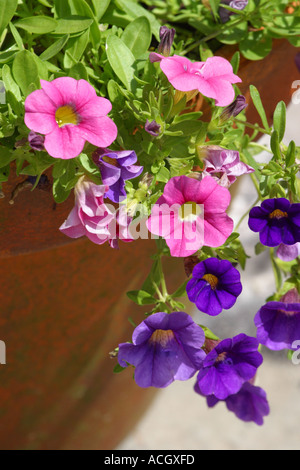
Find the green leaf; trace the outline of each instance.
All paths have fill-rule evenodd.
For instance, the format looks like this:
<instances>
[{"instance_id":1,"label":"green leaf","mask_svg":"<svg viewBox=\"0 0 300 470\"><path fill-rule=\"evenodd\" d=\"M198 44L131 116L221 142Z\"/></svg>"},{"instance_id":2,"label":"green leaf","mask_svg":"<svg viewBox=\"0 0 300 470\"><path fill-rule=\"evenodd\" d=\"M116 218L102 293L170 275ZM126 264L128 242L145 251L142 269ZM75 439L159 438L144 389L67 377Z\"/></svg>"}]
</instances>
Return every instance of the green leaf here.
<instances>
[{"instance_id":1,"label":"green leaf","mask_svg":"<svg viewBox=\"0 0 300 470\"><path fill-rule=\"evenodd\" d=\"M249 90L250 88L250 94L254 105L257 111L261 118L263 125L268 132L270 132L270 130L268 122L266 115L260 96L259 92L255 86L254 85L250 85Z\"/></svg>"},{"instance_id":2,"label":"green leaf","mask_svg":"<svg viewBox=\"0 0 300 470\"><path fill-rule=\"evenodd\" d=\"M2 168L8 165L12 159L13 155L11 149L8 149L10 148L0 146L0 168Z\"/></svg>"},{"instance_id":3,"label":"green leaf","mask_svg":"<svg viewBox=\"0 0 300 470\"><path fill-rule=\"evenodd\" d=\"M161 167L157 174L156 175L156 181L163 182L163 183L167 183L169 181L170 177L170 173L168 169L164 166L161 166Z\"/></svg>"},{"instance_id":4,"label":"green leaf","mask_svg":"<svg viewBox=\"0 0 300 470\"><path fill-rule=\"evenodd\" d=\"M67 42L69 38L69 37L68 33L62 37L49 46L39 57L42 60L48 60L53 57L57 55Z\"/></svg>"},{"instance_id":5,"label":"green leaf","mask_svg":"<svg viewBox=\"0 0 300 470\"><path fill-rule=\"evenodd\" d=\"M65 68L69 68L76 64L81 58L88 44L89 40L89 32L90 31L86 30L79 36L74 37L70 38L66 49L65 48L64 65Z\"/></svg>"},{"instance_id":6,"label":"green leaf","mask_svg":"<svg viewBox=\"0 0 300 470\"><path fill-rule=\"evenodd\" d=\"M151 30L153 35L155 36L158 41L160 40L159 35L160 24L154 15L140 5L132 1L128 0L115 0L115 4L122 10L129 15L134 19L139 17L144 16L148 19L151 26Z\"/></svg>"},{"instance_id":7,"label":"green leaf","mask_svg":"<svg viewBox=\"0 0 300 470\"><path fill-rule=\"evenodd\" d=\"M289 144L286 154L286 167L290 167L291 166L295 163L296 155L296 145L294 141L291 141Z\"/></svg>"},{"instance_id":8,"label":"green leaf","mask_svg":"<svg viewBox=\"0 0 300 470\"><path fill-rule=\"evenodd\" d=\"M99 21L102 17L106 11L111 1L112 0L91 0L94 8L95 14L98 20Z\"/></svg>"},{"instance_id":9,"label":"green leaf","mask_svg":"<svg viewBox=\"0 0 300 470\"><path fill-rule=\"evenodd\" d=\"M51 32L55 30L57 26L57 21L53 18L45 16L34 16L23 18L14 23L14 27L21 28L31 33L38 34L46 34Z\"/></svg>"},{"instance_id":10,"label":"green leaf","mask_svg":"<svg viewBox=\"0 0 300 470\"><path fill-rule=\"evenodd\" d=\"M205 336L205 338L213 340L219 340L219 337L218 337L208 328L202 325L198 325L204 330Z\"/></svg>"},{"instance_id":11,"label":"green leaf","mask_svg":"<svg viewBox=\"0 0 300 470\"><path fill-rule=\"evenodd\" d=\"M87 81L88 81L88 73L86 68L84 64L80 62L76 64L69 69L68 76L69 76L77 80L83 79Z\"/></svg>"},{"instance_id":12,"label":"green leaf","mask_svg":"<svg viewBox=\"0 0 300 470\"><path fill-rule=\"evenodd\" d=\"M14 59L13 63L12 68L13 75L16 82L21 89L22 93L26 96L32 91L32 83L36 89L40 88L40 85L38 69L36 62L32 54L27 50L22 51L18 52Z\"/></svg>"},{"instance_id":13,"label":"green leaf","mask_svg":"<svg viewBox=\"0 0 300 470\"><path fill-rule=\"evenodd\" d=\"M62 18L57 20L57 26L55 30L54 31L55 34L74 34L85 30L90 27L93 22L93 19L74 15L67 18Z\"/></svg>"},{"instance_id":14,"label":"green leaf","mask_svg":"<svg viewBox=\"0 0 300 470\"><path fill-rule=\"evenodd\" d=\"M267 247L259 242L255 245L255 254L258 255L263 252L267 249Z\"/></svg>"},{"instance_id":15,"label":"green leaf","mask_svg":"<svg viewBox=\"0 0 300 470\"><path fill-rule=\"evenodd\" d=\"M11 32L19 49L19 50L23 50L24 48L23 42L21 37L19 33L13 23L10 22L9 25Z\"/></svg>"},{"instance_id":16,"label":"green leaf","mask_svg":"<svg viewBox=\"0 0 300 470\"><path fill-rule=\"evenodd\" d=\"M132 82L134 78L134 70L133 65L135 61L135 57L130 50L124 43L121 39L114 35L110 35L107 39L106 47L106 51L109 62L113 70L122 83L123 83L128 90L131 90L133 86Z\"/></svg>"},{"instance_id":17,"label":"green leaf","mask_svg":"<svg viewBox=\"0 0 300 470\"><path fill-rule=\"evenodd\" d=\"M148 49L150 45L152 37L151 28L149 21L146 17L139 17L132 22L128 24L124 31L121 39L131 51L136 58L138 58L144 54Z\"/></svg>"},{"instance_id":18,"label":"green leaf","mask_svg":"<svg viewBox=\"0 0 300 470\"><path fill-rule=\"evenodd\" d=\"M273 153L277 160L281 161L281 154L279 142L278 132L275 129L272 133L270 141L270 146Z\"/></svg>"},{"instance_id":19,"label":"green leaf","mask_svg":"<svg viewBox=\"0 0 300 470\"><path fill-rule=\"evenodd\" d=\"M249 60L260 60L267 56L271 52L272 48L272 38L264 34L260 31L258 32L249 32L245 38L240 41L239 46L241 53Z\"/></svg>"},{"instance_id":20,"label":"green leaf","mask_svg":"<svg viewBox=\"0 0 300 470\"><path fill-rule=\"evenodd\" d=\"M61 184L59 179L55 179L53 183L53 195L55 202L60 203L64 202L68 197L70 194L71 190L66 190Z\"/></svg>"},{"instance_id":21,"label":"green leaf","mask_svg":"<svg viewBox=\"0 0 300 470\"><path fill-rule=\"evenodd\" d=\"M194 134L199 132L201 125L199 121L195 120L185 120L168 127L168 131L172 132L176 132L180 131L186 136Z\"/></svg>"},{"instance_id":22,"label":"green leaf","mask_svg":"<svg viewBox=\"0 0 300 470\"><path fill-rule=\"evenodd\" d=\"M18 2L18 0L1 0L0 5L0 36L4 30L9 23L13 16L17 8Z\"/></svg>"},{"instance_id":23,"label":"green leaf","mask_svg":"<svg viewBox=\"0 0 300 470\"><path fill-rule=\"evenodd\" d=\"M21 96L20 89L12 77L10 67L6 64L4 64L2 70L2 78L6 92L6 93L11 92L19 102L21 100Z\"/></svg>"},{"instance_id":24,"label":"green leaf","mask_svg":"<svg viewBox=\"0 0 300 470\"><path fill-rule=\"evenodd\" d=\"M240 52L238 51L236 51L232 57L230 62L233 68L233 73L236 74L238 73L240 61Z\"/></svg>"},{"instance_id":25,"label":"green leaf","mask_svg":"<svg viewBox=\"0 0 300 470\"><path fill-rule=\"evenodd\" d=\"M130 297L128 298L139 305L142 305L155 304L156 302L155 298L147 292L146 292L142 290L134 290L136 291L131 291L127 292L127 296Z\"/></svg>"},{"instance_id":26,"label":"green leaf","mask_svg":"<svg viewBox=\"0 0 300 470\"><path fill-rule=\"evenodd\" d=\"M277 105L273 116L273 125L278 134L279 142L281 142L283 138L285 133L286 123L286 106L284 101L280 101Z\"/></svg>"}]
</instances>

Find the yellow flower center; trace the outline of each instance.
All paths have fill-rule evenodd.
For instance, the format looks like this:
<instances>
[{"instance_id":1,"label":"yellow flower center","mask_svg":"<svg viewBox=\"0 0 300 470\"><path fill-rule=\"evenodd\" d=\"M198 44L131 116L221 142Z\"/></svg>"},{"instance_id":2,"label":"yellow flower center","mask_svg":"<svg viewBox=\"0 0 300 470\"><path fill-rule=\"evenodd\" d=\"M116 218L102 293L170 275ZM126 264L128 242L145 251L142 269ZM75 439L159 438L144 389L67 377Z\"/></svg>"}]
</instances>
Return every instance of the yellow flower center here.
<instances>
[{"instance_id":1,"label":"yellow flower center","mask_svg":"<svg viewBox=\"0 0 300 470\"><path fill-rule=\"evenodd\" d=\"M198 204L193 201L188 201L180 206L178 215L180 220L183 221L192 221L196 220L201 213L201 208Z\"/></svg>"},{"instance_id":2,"label":"yellow flower center","mask_svg":"<svg viewBox=\"0 0 300 470\"><path fill-rule=\"evenodd\" d=\"M67 106L62 106L57 109L55 114L55 118L57 123L59 127L63 127L65 125L70 124L77 125L79 121L78 115L76 113L74 109L71 105L65 105Z\"/></svg>"},{"instance_id":3,"label":"yellow flower center","mask_svg":"<svg viewBox=\"0 0 300 470\"><path fill-rule=\"evenodd\" d=\"M203 279L210 284L211 288L214 290L215 290L218 284L218 279L215 275L211 274L207 273L209 274L205 274L202 278Z\"/></svg>"},{"instance_id":4,"label":"yellow flower center","mask_svg":"<svg viewBox=\"0 0 300 470\"><path fill-rule=\"evenodd\" d=\"M284 212L278 209L276 209L271 213L269 214L269 218L273 219L274 218L279 219L284 217L288 217L288 216L287 212Z\"/></svg>"},{"instance_id":5,"label":"yellow flower center","mask_svg":"<svg viewBox=\"0 0 300 470\"><path fill-rule=\"evenodd\" d=\"M172 330L168 330L156 329L151 336L149 341L152 343L159 343L162 347L166 347L166 346L170 340L171 341L174 337L174 334Z\"/></svg>"},{"instance_id":6,"label":"yellow flower center","mask_svg":"<svg viewBox=\"0 0 300 470\"><path fill-rule=\"evenodd\" d=\"M117 160L113 158L107 156L103 156L102 159L105 162L117 167L118 165Z\"/></svg>"}]
</instances>

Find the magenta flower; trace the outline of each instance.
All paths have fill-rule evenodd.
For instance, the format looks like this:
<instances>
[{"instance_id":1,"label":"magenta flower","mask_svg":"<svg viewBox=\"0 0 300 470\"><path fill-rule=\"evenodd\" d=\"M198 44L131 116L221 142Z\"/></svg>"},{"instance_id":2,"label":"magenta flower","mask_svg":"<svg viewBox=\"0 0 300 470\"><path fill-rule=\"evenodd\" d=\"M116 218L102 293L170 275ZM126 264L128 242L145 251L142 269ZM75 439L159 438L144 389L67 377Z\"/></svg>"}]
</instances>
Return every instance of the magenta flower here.
<instances>
[{"instance_id":1,"label":"magenta flower","mask_svg":"<svg viewBox=\"0 0 300 470\"><path fill-rule=\"evenodd\" d=\"M61 77L49 82L41 79L42 89L33 91L25 100L25 123L29 129L45 135L44 145L47 152L54 158L70 159L78 156L82 151L86 141L98 147L107 147L117 138L117 127L107 115L111 110L112 106L109 100L97 96L93 87L86 80L76 80L70 77Z\"/></svg>"},{"instance_id":2,"label":"magenta flower","mask_svg":"<svg viewBox=\"0 0 300 470\"><path fill-rule=\"evenodd\" d=\"M132 343L123 343L119 344L118 361L123 368L130 364L135 367L135 372L134 377L137 384L141 387L146 388L151 386L159 388L163 388L169 385L175 380L185 381L192 377L201 366L205 355L204 351L201 349L205 339L204 332L200 326L196 324L188 314L184 312L175 312L168 314L163 312L159 312L149 316L134 330L132 338Z\"/></svg>"},{"instance_id":3,"label":"magenta flower","mask_svg":"<svg viewBox=\"0 0 300 470\"><path fill-rule=\"evenodd\" d=\"M192 62L185 57L176 55L169 57L164 57L156 53L150 53L150 61L159 61L161 69L167 77L169 81L175 89L184 92L197 90L205 96L216 100L216 106L227 106L235 99L235 93L231 84L241 82L241 79L233 73L233 69L229 61L221 57L210 57L204 62Z\"/></svg>"},{"instance_id":4,"label":"magenta flower","mask_svg":"<svg viewBox=\"0 0 300 470\"><path fill-rule=\"evenodd\" d=\"M237 151L212 147L207 147L204 151L204 163L205 165L203 175L211 175L220 185L228 188L231 184L235 182L238 176L251 173L255 171L253 168L240 161L239 152Z\"/></svg>"},{"instance_id":5,"label":"magenta flower","mask_svg":"<svg viewBox=\"0 0 300 470\"><path fill-rule=\"evenodd\" d=\"M67 219L60 228L63 233L71 238L78 238L86 235L91 241L97 244L101 244L113 237L108 227L115 216L114 209L111 205L109 209L104 203L103 199L108 187L103 185L97 185L87 179L83 176L79 180L75 187L75 205Z\"/></svg>"},{"instance_id":6,"label":"magenta flower","mask_svg":"<svg viewBox=\"0 0 300 470\"><path fill-rule=\"evenodd\" d=\"M221 246L232 232L233 228L233 221L225 212L229 205L231 197L229 191L225 188L220 186L211 176L207 176L200 181L186 176L172 177L165 186L163 195L157 201L153 207L149 218L146 223L149 231L154 234L165 238L166 242L169 247L172 256L181 257L190 256L198 250L204 245L212 247Z\"/></svg>"}]
</instances>

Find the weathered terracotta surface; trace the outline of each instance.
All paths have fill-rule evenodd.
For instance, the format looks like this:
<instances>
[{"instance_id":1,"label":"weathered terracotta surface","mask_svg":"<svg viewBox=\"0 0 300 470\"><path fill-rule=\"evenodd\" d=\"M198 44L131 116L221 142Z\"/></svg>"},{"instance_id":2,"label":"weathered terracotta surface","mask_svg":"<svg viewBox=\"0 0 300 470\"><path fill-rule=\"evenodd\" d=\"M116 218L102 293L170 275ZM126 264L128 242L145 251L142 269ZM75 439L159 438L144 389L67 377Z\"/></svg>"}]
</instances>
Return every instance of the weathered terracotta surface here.
<instances>
[{"instance_id":1,"label":"weathered terracotta surface","mask_svg":"<svg viewBox=\"0 0 300 470\"><path fill-rule=\"evenodd\" d=\"M7 365L0 365L0 449L46 449L65 448L112 449L134 423L153 394L153 389L145 390L139 389L132 379L132 372L126 371L116 375L112 371L117 360L109 358L109 353L122 341L129 341L133 329L128 320L130 316L138 324L143 318L142 311L126 297L125 291L139 287L151 265L150 254L154 252L153 241L142 240L134 243L122 244L119 252L107 246L96 246L85 239L68 245L41 252L3 259L0 266L1 294L0 337L7 345ZM180 260L171 260L171 270L176 276L184 276L183 265Z\"/></svg>"},{"instance_id":2,"label":"weathered terracotta surface","mask_svg":"<svg viewBox=\"0 0 300 470\"><path fill-rule=\"evenodd\" d=\"M7 348L7 365L0 365L0 449L113 449L138 418L153 395L153 390L141 390L135 384L129 371L116 375L112 373L114 361L107 355L117 344L130 338L132 327L127 320L130 315L139 323L142 319L141 310L126 298L126 290L139 288L151 264L150 255L154 250L152 241L139 241L121 245L120 251L114 251L108 245L96 246L87 240L72 241L57 230L73 206L73 196L63 205L54 207L51 193L39 190L21 192L12 206L8 204L11 192L24 177L13 179L4 187L6 198L0 200L0 283L0 340L5 341ZM255 63L242 60L239 74L244 81L240 88L247 95L247 85L252 82L260 90L270 120L277 101L282 99L288 102L292 93L291 84L299 75L294 63L295 50L285 41L275 41L275 50L265 60ZM173 259L167 269L173 279L184 276L182 261ZM253 110L250 105L246 112L250 121Z\"/></svg>"}]
</instances>

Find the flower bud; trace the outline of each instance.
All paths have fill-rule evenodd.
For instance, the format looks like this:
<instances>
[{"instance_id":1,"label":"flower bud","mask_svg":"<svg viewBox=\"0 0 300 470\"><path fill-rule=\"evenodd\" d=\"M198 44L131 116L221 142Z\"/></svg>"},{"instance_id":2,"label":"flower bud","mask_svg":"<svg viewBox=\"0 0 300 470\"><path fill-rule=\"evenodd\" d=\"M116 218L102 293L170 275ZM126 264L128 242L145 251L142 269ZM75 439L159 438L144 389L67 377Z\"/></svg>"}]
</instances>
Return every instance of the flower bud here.
<instances>
[{"instance_id":1,"label":"flower bud","mask_svg":"<svg viewBox=\"0 0 300 470\"><path fill-rule=\"evenodd\" d=\"M159 135L161 127L155 120L151 121L150 123L148 119L147 120L145 124L145 128L144 126L146 132L155 137Z\"/></svg>"},{"instance_id":2,"label":"flower bud","mask_svg":"<svg viewBox=\"0 0 300 470\"><path fill-rule=\"evenodd\" d=\"M169 29L168 27L164 26L162 26L159 33L160 37L160 42L158 46L158 53L163 55L163 56L167 57L170 55L171 47L173 43L174 37L176 32L174 28Z\"/></svg>"},{"instance_id":3,"label":"flower bud","mask_svg":"<svg viewBox=\"0 0 300 470\"><path fill-rule=\"evenodd\" d=\"M220 117L220 119L221 123L226 121L232 117L235 117L248 106L245 97L242 95L238 95L236 99L229 105L225 107Z\"/></svg>"},{"instance_id":4,"label":"flower bud","mask_svg":"<svg viewBox=\"0 0 300 470\"><path fill-rule=\"evenodd\" d=\"M41 135L36 133L35 131L30 131L29 135L28 136L28 140L30 147L34 150L39 151L43 151L44 149L44 136Z\"/></svg>"}]
</instances>

